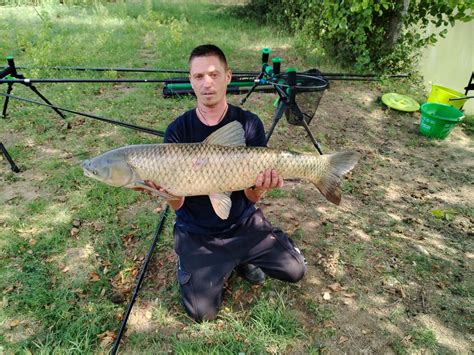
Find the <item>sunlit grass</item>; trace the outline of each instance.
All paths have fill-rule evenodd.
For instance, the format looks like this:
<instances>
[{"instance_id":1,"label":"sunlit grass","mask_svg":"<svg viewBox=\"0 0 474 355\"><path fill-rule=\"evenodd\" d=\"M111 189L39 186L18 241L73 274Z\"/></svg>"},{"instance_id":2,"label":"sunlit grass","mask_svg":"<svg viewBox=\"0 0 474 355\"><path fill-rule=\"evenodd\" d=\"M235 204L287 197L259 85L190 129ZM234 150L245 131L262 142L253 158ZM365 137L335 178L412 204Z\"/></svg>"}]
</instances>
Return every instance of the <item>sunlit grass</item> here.
<instances>
[{"instance_id":1,"label":"sunlit grass","mask_svg":"<svg viewBox=\"0 0 474 355\"><path fill-rule=\"evenodd\" d=\"M0 351L44 353L88 353L100 351L98 334L118 329L116 315L122 313L123 305L114 304L111 297L116 291L110 280L116 279L133 284L135 271L147 249L159 216L150 210L158 203L137 192L111 187L84 177L79 164L82 160L122 145L161 142L161 138L143 134L66 113L71 129L65 128L64 120L50 109L12 100L8 108L9 117L0 126L2 137L11 137L4 143L24 174L2 173L2 183L15 190L15 183L31 184L37 195L23 195L21 189L15 192L17 196L0 211L0 241L1 253L0 286L7 291L3 299L9 304L0 311L0 319L6 324L17 319L21 320L17 329L26 335L19 340L0 337ZM168 78L173 74L145 74L139 73L56 71L38 68L44 66L139 67L185 69L190 49L203 42L215 43L224 49L233 68L243 70L259 70L261 46L272 46L276 53L291 52L290 38L258 24L229 16L221 5L199 2L177 1L165 3L156 1L107 3L96 1L59 3L45 0L36 6L16 1L22 6L1 6L4 19L0 24L0 35L10 40L0 42L0 54L14 56L16 65L36 68L18 70L28 78ZM152 353L168 348L179 352L194 349L198 351L238 352L243 349L269 351L268 344L281 351L299 334L297 321L290 316L282 295L276 303L261 301L253 309L248 320L240 314L229 314L224 330L212 325L193 325L184 334L190 340L132 335L129 341L131 346L148 347ZM153 84L36 84L37 89L56 105L157 129L164 130L174 117L194 105L194 99L167 100L161 97L161 85ZM173 283L166 289L163 302L154 314L159 325L183 326L182 319L177 319L173 308L178 306L178 287ZM172 214L166 224L159 248L172 249ZM28 87L15 85L12 94L41 101ZM133 245L124 245L124 237L133 235ZM29 322L36 324L29 331L20 327ZM194 332L205 337L196 343ZM250 336L256 347L245 341ZM235 332L242 335L240 340L235 338Z\"/></svg>"},{"instance_id":2,"label":"sunlit grass","mask_svg":"<svg viewBox=\"0 0 474 355\"><path fill-rule=\"evenodd\" d=\"M0 336L0 353L98 353L110 351L110 344L101 347L100 333L117 330L139 268L157 224L162 201L134 191L108 186L84 177L80 165L82 160L126 144L159 143L161 138L66 113L71 128L67 130L62 119L50 109L11 99L6 120L0 119L0 137L22 171L19 175L11 172L6 161L1 159L0 189L10 192L0 210ZM261 66L261 47L271 47L273 56L283 56L284 67L295 66L302 70L322 64L337 71L333 63L322 63L312 54L301 55L292 47L295 40L282 29L277 29L230 15L224 5L202 1L159 1L103 3L99 1L41 1L33 8L30 1L16 0L22 6L1 6L0 36L0 55L13 55L18 66L79 66L134 67L186 69L188 52L197 44L214 43L223 48L233 69L258 71ZM182 309L172 257L173 213L167 220L140 297L151 308L148 331L128 331L123 346L124 352L158 353L168 351L176 353L304 353L306 349L317 349L324 341L332 344L334 353L348 345L340 330L357 306L363 315L372 305L354 300L354 309L341 304L342 295L334 294L329 303L320 298L325 283L306 281L295 286L269 279L251 302L239 304L235 292L226 299L217 321L195 324ZM362 222L346 212L347 205L326 216L331 206L321 205L320 215L312 217L310 228L293 213L291 235L307 255L310 280L334 281L321 260L335 254L334 267L345 272L335 275L337 282L395 298L383 285L404 284L414 288L429 282L438 284L439 290L427 305L441 308L437 315L441 319L472 330L472 325L463 313L468 307L473 288L464 275L465 266L417 253L402 232L410 232L402 212L390 215L384 209L368 206ZM68 84L37 84L37 89L56 105L162 130L181 113L195 106L195 98L163 99L160 84ZM384 201L396 202L398 195L389 200L386 191L401 182L393 180L362 190L384 168L390 167L392 160L377 160L376 147L367 153L369 163L359 165L358 173L343 182L343 194L359 200L369 193ZM389 312L387 318L404 338L396 339L390 345L395 352L437 351L437 338L432 330L407 327L407 308L402 311ZM59 71L36 68L18 70L29 78L169 78L176 74ZM274 206L288 200L309 209L314 202L308 191L299 187L292 190L284 188L272 190L264 197ZM274 109L275 94L255 94L244 107L258 114L268 128ZM371 110L357 101L357 92L365 87L366 83L356 83L341 99L348 109L354 107L365 114ZM269 144L297 151L314 151L311 145L298 139L279 140L276 134ZM372 89L412 93L417 91L409 82L388 81L372 85ZM399 137L400 128L384 116L389 141ZM41 101L28 87L15 85L13 94ZM329 130L314 132L324 147L334 145ZM426 222L446 226L452 221L431 216L428 208ZM453 208L453 216L473 216L468 206ZM418 150L423 142L408 133L405 143ZM354 117L358 124L370 124L373 116ZM258 292L235 280L241 293ZM278 129L298 131L283 119ZM340 136L339 146L347 143L348 130ZM408 303L419 296L409 294L399 302ZM338 120L329 101L331 113L325 120ZM378 277L376 286L365 282L370 277ZM167 276L160 288L155 278ZM230 96L228 101L238 104L240 97ZM465 129L470 130L472 120L466 118ZM469 250L469 242L459 237L461 243ZM429 233L418 236L428 239Z\"/></svg>"}]
</instances>

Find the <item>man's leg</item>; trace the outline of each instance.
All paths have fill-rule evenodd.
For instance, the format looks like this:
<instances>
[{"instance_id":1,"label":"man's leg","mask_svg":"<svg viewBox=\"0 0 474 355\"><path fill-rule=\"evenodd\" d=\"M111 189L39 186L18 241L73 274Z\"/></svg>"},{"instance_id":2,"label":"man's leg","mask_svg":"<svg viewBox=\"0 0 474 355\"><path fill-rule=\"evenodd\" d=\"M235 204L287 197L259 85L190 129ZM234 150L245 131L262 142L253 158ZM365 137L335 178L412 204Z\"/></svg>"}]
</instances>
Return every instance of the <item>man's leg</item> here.
<instances>
[{"instance_id":1,"label":"man's leg","mask_svg":"<svg viewBox=\"0 0 474 355\"><path fill-rule=\"evenodd\" d=\"M251 238L248 243L253 242L247 252L246 258L243 262L251 263L261 268L268 276L289 282L298 282L304 275L306 271L306 263L305 259L299 250L294 245L290 238L282 231L273 227L266 219L261 211L257 210L238 231L242 238Z\"/></svg>"},{"instance_id":2,"label":"man's leg","mask_svg":"<svg viewBox=\"0 0 474 355\"><path fill-rule=\"evenodd\" d=\"M236 270L238 274L239 275L245 279L250 283L256 285L260 285L264 283L265 279L265 275L263 271L257 266L253 264L247 263L245 263L237 266Z\"/></svg>"},{"instance_id":3,"label":"man's leg","mask_svg":"<svg viewBox=\"0 0 474 355\"><path fill-rule=\"evenodd\" d=\"M188 233L175 226L174 232L175 244L175 250L178 255L178 266L177 275L180 286L180 290L182 298L182 302L188 314L197 321L208 320L213 320L217 315L218 311L223 299L223 287L231 272L236 265L235 259L225 250L221 246L222 242L218 239L208 236L204 236Z\"/></svg>"}]
</instances>

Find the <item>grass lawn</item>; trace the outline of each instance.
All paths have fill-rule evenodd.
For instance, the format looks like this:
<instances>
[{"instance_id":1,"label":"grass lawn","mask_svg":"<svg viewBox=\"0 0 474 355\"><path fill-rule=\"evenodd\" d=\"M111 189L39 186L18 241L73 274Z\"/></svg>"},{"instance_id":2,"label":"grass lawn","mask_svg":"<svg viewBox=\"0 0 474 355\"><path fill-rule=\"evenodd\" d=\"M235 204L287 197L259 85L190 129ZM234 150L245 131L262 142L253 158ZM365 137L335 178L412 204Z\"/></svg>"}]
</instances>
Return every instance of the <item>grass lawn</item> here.
<instances>
[{"instance_id":1,"label":"grass lawn","mask_svg":"<svg viewBox=\"0 0 474 355\"><path fill-rule=\"evenodd\" d=\"M180 306L172 238L173 214L168 219L130 319L120 350L125 353L294 353L346 352L405 353L467 353L472 347L472 265L473 255L472 116L445 141L432 141L417 134L419 116L384 109L378 100L383 92L400 90L421 102L424 98L416 86L401 80L381 83L334 82L325 93L311 127L326 152L355 149L364 155L358 167L343 181L344 201L340 207L329 205L311 185L291 182L267 195L260 204L269 219L289 233L308 259L308 273L302 283L290 284L268 279L263 286L252 286L233 276L226 288L226 297L217 321L195 324ZM22 171L18 174L11 172L6 160L0 160L0 342L0 353L102 353L109 352L164 205L163 201L137 192L106 186L83 176L80 161L126 144L161 143L161 138L66 113L66 122L50 109L10 99L7 119L0 118L0 139ZM163 79L177 74L60 71L40 69L44 66L125 67L185 69L190 50L200 43L215 43L223 49L233 69L259 71L262 47L271 47L273 56L283 57L283 66L305 70L326 62L300 54L293 46L294 38L279 30L234 16L229 10L229 1L187 1L102 3L96 0L85 6L42 2L38 5L0 6L4 21L0 22L0 55L13 55L17 66L35 67L18 71L29 78L122 78ZM194 98L164 99L161 84L90 84L65 83L35 85L55 105L161 130L195 103ZM271 139L270 146L292 150L314 150L303 130L282 120ZM269 128L276 94L255 93L243 107L258 114ZM28 87L16 83L12 94L40 100ZM328 62L322 71L342 71ZM229 101L237 105L242 96L229 96Z\"/></svg>"}]
</instances>

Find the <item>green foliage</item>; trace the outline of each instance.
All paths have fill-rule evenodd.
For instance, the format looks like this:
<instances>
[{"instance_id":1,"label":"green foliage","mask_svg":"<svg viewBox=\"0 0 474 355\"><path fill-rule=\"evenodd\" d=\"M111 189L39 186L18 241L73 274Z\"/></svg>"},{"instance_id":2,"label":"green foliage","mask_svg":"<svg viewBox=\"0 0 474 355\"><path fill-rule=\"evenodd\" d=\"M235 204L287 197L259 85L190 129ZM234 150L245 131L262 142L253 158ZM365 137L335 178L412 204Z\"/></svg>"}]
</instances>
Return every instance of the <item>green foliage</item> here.
<instances>
[{"instance_id":1,"label":"green foliage","mask_svg":"<svg viewBox=\"0 0 474 355\"><path fill-rule=\"evenodd\" d=\"M285 190L279 188L275 188L267 192L266 196L270 198L281 198L286 197L288 196L288 192Z\"/></svg>"},{"instance_id":2,"label":"green foliage","mask_svg":"<svg viewBox=\"0 0 474 355\"><path fill-rule=\"evenodd\" d=\"M466 117L464 118L462 126L464 130L467 134L472 136L474 133L474 115L466 115Z\"/></svg>"},{"instance_id":3,"label":"green foliage","mask_svg":"<svg viewBox=\"0 0 474 355\"><path fill-rule=\"evenodd\" d=\"M82 160L122 145L161 142L160 138L66 113L71 129L65 129L64 122L54 111L14 100L9 103L8 117L0 126L1 139L22 171L19 175L12 173L0 155L0 201L2 205L0 216L0 353L85 354L108 352L110 345L101 349L100 333L117 331L129 295L125 292L123 305L116 299L135 284L135 276L149 247L158 219L155 209L164 202L130 190L114 188L85 177L80 164ZM95 0L28 0L0 1L0 10L4 17L0 30L2 37L11 39L0 42L0 53L14 56L17 66L83 66L185 68L189 51L204 39L223 47L233 67L250 67L257 62L258 50L248 45L255 36L277 48L289 42L289 37L275 37L267 26L243 25L241 19L222 15L222 5L199 2L149 0L142 2L110 2ZM175 279L172 239L173 214L170 213L150 266L158 269L157 276L167 275L169 281L160 290L150 272L139 294L139 299L159 299L167 313L161 316L159 332L132 332L126 343L132 353L146 345L149 353L157 353L173 346L176 353L237 353L242 350L263 353L269 343L281 352L300 337L298 322L284 306L288 301L287 295L278 303L260 304L251 312L231 312L228 326L209 335L204 328L198 333L203 342L196 341L183 327L188 322L180 305L179 287ZM39 86L39 91L57 105L162 130L178 115L195 106L195 98L165 99L161 97L161 85L66 84ZM54 77L97 78L150 78L150 74L106 72L60 72L43 69L32 69L21 73L34 78ZM185 339L176 339L162 330L179 323L179 333ZM13 94L31 98L32 93L27 86L15 86ZM259 108L262 117L269 117L274 108ZM146 319L151 325L155 319Z\"/></svg>"},{"instance_id":4,"label":"green foliage","mask_svg":"<svg viewBox=\"0 0 474 355\"><path fill-rule=\"evenodd\" d=\"M178 354L235 354L245 352L260 354L268 352L279 353L283 352L291 341L302 337L300 326L295 316L287 309L285 296L280 293L275 293L273 297L258 300L251 310L248 318L243 319L236 317L231 313L222 314L222 319L215 322L206 322L191 325L190 337L183 336L176 340L173 351Z\"/></svg>"},{"instance_id":5,"label":"green foliage","mask_svg":"<svg viewBox=\"0 0 474 355\"><path fill-rule=\"evenodd\" d=\"M330 306L326 305L320 305L313 300L309 300L307 303L307 308L310 313L314 316L315 321L319 324L324 324L325 321L329 321L334 319L334 312L332 308Z\"/></svg>"},{"instance_id":6,"label":"green foliage","mask_svg":"<svg viewBox=\"0 0 474 355\"><path fill-rule=\"evenodd\" d=\"M474 18L474 4L470 1L458 0L454 1L442 0L435 1L427 0L358 0L343 2L337 1L305 0L281 1L251 0L243 13L261 19L262 15L267 20L290 30L296 34L296 45L302 50L310 54L333 58L343 65L354 62L356 68L362 70L381 70L387 72L410 69L416 63L420 48L436 42L437 38L446 36L448 25L453 26L456 21L468 21ZM434 26L439 32L433 31Z\"/></svg>"},{"instance_id":7,"label":"green foliage","mask_svg":"<svg viewBox=\"0 0 474 355\"><path fill-rule=\"evenodd\" d=\"M431 330L422 328L423 329L415 329L411 334L411 340L414 345L418 348L427 348L433 350L435 350L437 347L436 337L435 333Z\"/></svg>"},{"instance_id":8,"label":"green foliage","mask_svg":"<svg viewBox=\"0 0 474 355\"><path fill-rule=\"evenodd\" d=\"M432 211L431 209L431 214L435 217L439 219L444 219L448 221L454 220L455 212L453 209L444 210L440 209L433 209Z\"/></svg>"}]
</instances>

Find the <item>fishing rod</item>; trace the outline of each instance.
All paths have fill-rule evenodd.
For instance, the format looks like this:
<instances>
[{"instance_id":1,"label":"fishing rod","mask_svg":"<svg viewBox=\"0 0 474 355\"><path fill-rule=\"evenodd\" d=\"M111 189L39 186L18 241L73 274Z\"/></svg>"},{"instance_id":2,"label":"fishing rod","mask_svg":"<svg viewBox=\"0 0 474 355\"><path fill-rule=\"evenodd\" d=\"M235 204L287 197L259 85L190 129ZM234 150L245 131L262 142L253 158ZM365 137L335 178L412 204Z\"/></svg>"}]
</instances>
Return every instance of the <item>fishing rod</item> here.
<instances>
[{"instance_id":1,"label":"fishing rod","mask_svg":"<svg viewBox=\"0 0 474 355\"><path fill-rule=\"evenodd\" d=\"M185 78L171 79L166 80L160 79L76 79L72 78L70 79L0 79L0 84L5 83L12 85L16 83L26 85L31 87L33 83L164 83L165 85L163 91L164 97L169 97L174 95L187 94L193 94L194 92L190 83L189 79ZM248 92L248 88L252 86L254 82L247 77L233 77L232 81L228 84L227 91L228 94L240 94ZM266 92L273 92L273 89L269 85L263 86L257 91ZM43 100L52 105L47 99L34 89L37 94L41 96ZM6 116L6 109L8 102L5 102L4 116ZM8 95L11 91L10 86L9 87Z\"/></svg>"},{"instance_id":2,"label":"fishing rod","mask_svg":"<svg viewBox=\"0 0 474 355\"><path fill-rule=\"evenodd\" d=\"M7 76L4 78L0 78L0 84L4 83L11 84L17 83L29 85L33 83L166 83L174 82L179 83L190 83L189 78L185 77L181 78L155 79L98 79L76 78L54 78L38 79L24 78L24 76L18 77ZM253 83L253 76L244 75L232 75L230 86L244 86L249 84L250 81L250 87Z\"/></svg>"},{"instance_id":3,"label":"fishing rod","mask_svg":"<svg viewBox=\"0 0 474 355\"><path fill-rule=\"evenodd\" d=\"M0 80L24 80L25 78L24 76L18 73L14 60L13 56L8 56L7 59L8 67L0 72ZM45 96L41 94L35 86L31 82L25 81L21 83L26 86L30 89L45 102L50 105L52 104ZM9 97L7 96L5 99L2 114L5 118L7 114L7 109L9 101ZM7 82L7 95L11 94L13 88L14 82ZM65 117L62 112L54 108L53 108L59 116L65 119Z\"/></svg>"},{"instance_id":4,"label":"fishing rod","mask_svg":"<svg viewBox=\"0 0 474 355\"><path fill-rule=\"evenodd\" d=\"M120 341L122 337L126 327L127 322L131 312L133 306L138 295L139 290L143 282L144 278L146 272L153 253L162 231L169 208L168 204L162 214L154 235L153 240L146 257L142 265L141 271L138 278L133 294L128 305L115 340L111 351L111 355L115 355L120 345Z\"/></svg>"},{"instance_id":5,"label":"fishing rod","mask_svg":"<svg viewBox=\"0 0 474 355\"><path fill-rule=\"evenodd\" d=\"M32 69L51 70L63 70L86 71L94 71L105 72L109 71L124 72L132 72L155 73L173 73L188 74L190 70L178 69L170 69L148 68L123 68L101 67L75 67L55 66L51 67L43 66L17 66L18 69L27 69L34 70ZM327 77L333 77L338 78L332 80L351 80L346 78L355 77L353 78L377 77L400 78L404 78L410 76L407 74L387 74L389 75L370 73L366 74L350 73L339 73L321 72L321 74ZM233 71L233 74L240 75L258 75L260 72L248 71Z\"/></svg>"},{"instance_id":6,"label":"fishing rod","mask_svg":"<svg viewBox=\"0 0 474 355\"><path fill-rule=\"evenodd\" d=\"M162 137L164 137L164 132L145 127L140 126L107 118L96 115L86 113L78 111L68 109L54 105L51 105L29 99L16 96L15 95L0 93L0 96L8 97L17 100L35 104L41 106L47 107L58 110L90 118L98 120L104 122L143 132Z\"/></svg>"},{"instance_id":7,"label":"fishing rod","mask_svg":"<svg viewBox=\"0 0 474 355\"><path fill-rule=\"evenodd\" d=\"M190 70L180 69L171 69L137 68L122 68L100 67L73 67L55 66L51 67L43 66L18 66L17 69L36 70L58 70L81 71L92 71L105 72L109 71L124 72L132 72L155 73L175 73L188 74ZM250 71L235 71L234 73L236 74L253 75L257 73Z\"/></svg>"},{"instance_id":8,"label":"fishing rod","mask_svg":"<svg viewBox=\"0 0 474 355\"><path fill-rule=\"evenodd\" d=\"M51 108L57 112L61 115L61 117L65 118L61 111L67 112L94 119L104 122L114 124L123 127L151 134L162 137L164 137L164 132L132 124L111 119L99 116L77 111L64 108L51 104L47 104L29 99L24 98L9 94L0 93L0 97L1 96L5 97L6 103L9 98L34 104ZM2 153L10 164L11 170L17 173L20 171L5 146L0 141L0 153Z\"/></svg>"},{"instance_id":9,"label":"fishing rod","mask_svg":"<svg viewBox=\"0 0 474 355\"><path fill-rule=\"evenodd\" d=\"M32 90L45 102L63 118L65 118L63 114L60 110L55 109L53 104L43 95L39 92L33 84L36 83L164 83L163 94L164 98L179 95L183 95L194 94L188 78L166 79L90 79L76 78L46 79L35 79L27 78L23 75L19 74L15 65L13 57L9 56L7 59L8 67L0 72L0 85L4 83L8 84L7 95L11 94L15 83L24 85L28 87ZM245 88L253 86L253 77L248 75L233 75L227 91L230 94L241 94L247 92ZM3 110L3 116L6 117L7 113L7 109L10 97L6 95ZM258 91L267 92L272 92L271 87L263 87ZM179 83L187 83L184 87ZM171 83L171 90L167 85Z\"/></svg>"},{"instance_id":10,"label":"fishing rod","mask_svg":"<svg viewBox=\"0 0 474 355\"><path fill-rule=\"evenodd\" d=\"M0 83L8 83L12 84L17 83L23 84L42 83L167 83L169 80L161 79L78 79L74 78L54 79L35 79L25 78L23 79L0 79Z\"/></svg>"},{"instance_id":11,"label":"fishing rod","mask_svg":"<svg viewBox=\"0 0 474 355\"><path fill-rule=\"evenodd\" d=\"M227 86L227 94L242 94L247 93L247 98L250 93L256 91L269 93L278 92L278 88L287 88L288 86L285 82L286 78L286 74L279 74L279 76L269 80L259 76L255 77L245 77L245 81L240 81L232 82ZM303 92L320 91L320 89L327 86L327 79L320 75L318 75L314 72L304 72L302 73L298 73L298 79L296 84L299 92ZM163 89L163 96L166 98L172 97L176 95L185 95L194 94L191 84L188 78L183 77L170 79L165 85ZM246 100L246 97L241 102L242 105ZM321 79L324 81L322 84Z\"/></svg>"}]
</instances>

